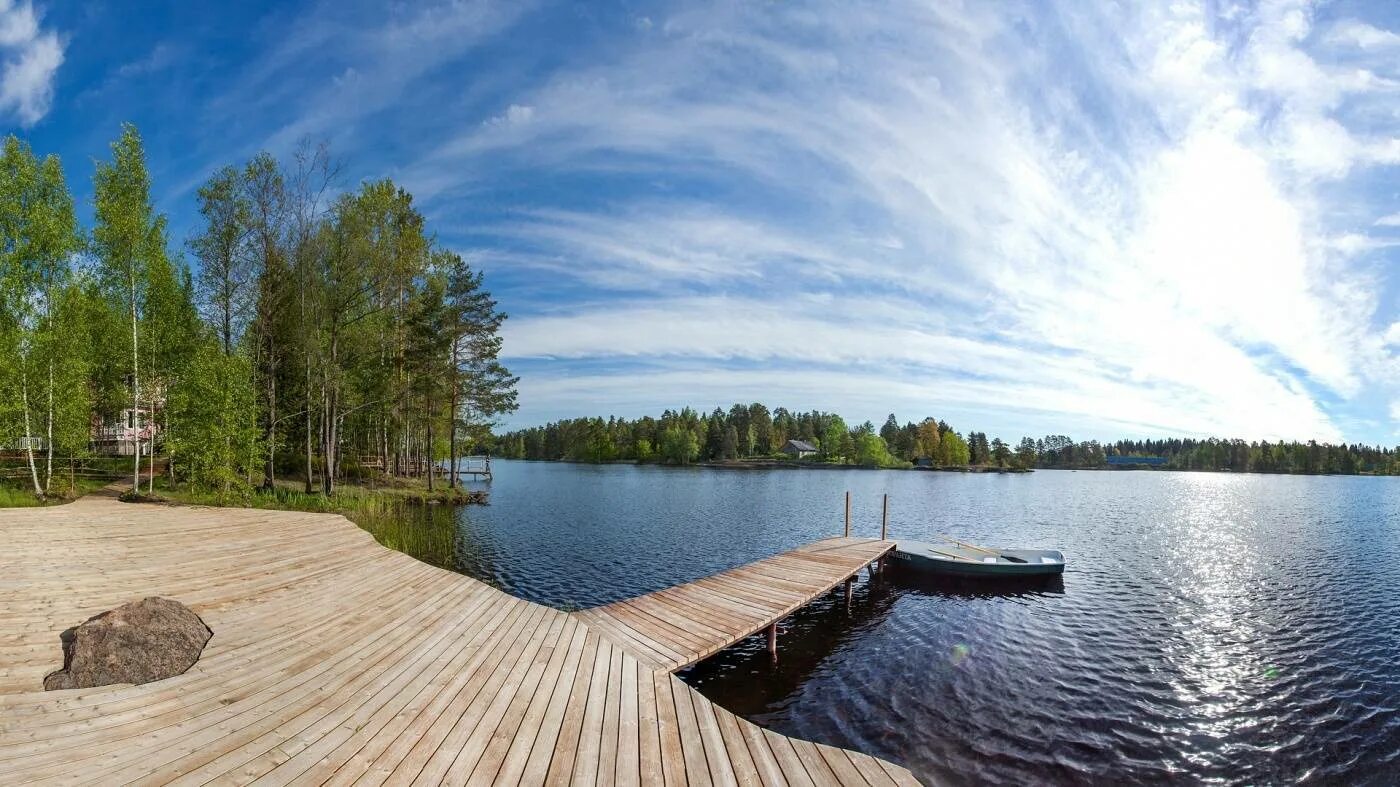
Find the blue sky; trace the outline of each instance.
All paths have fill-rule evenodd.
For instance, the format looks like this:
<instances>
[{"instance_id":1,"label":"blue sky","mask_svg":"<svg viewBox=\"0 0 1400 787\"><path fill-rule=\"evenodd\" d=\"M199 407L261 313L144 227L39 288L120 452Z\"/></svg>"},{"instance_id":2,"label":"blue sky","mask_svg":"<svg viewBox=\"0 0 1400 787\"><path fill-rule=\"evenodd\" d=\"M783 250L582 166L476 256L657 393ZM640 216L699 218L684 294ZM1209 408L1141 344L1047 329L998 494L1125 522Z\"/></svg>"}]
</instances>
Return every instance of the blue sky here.
<instances>
[{"instance_id":1,"label":"blue sky","mask_svg":"<svg viewBox=\"0 0 1400 787\"><path fill-rule=\"evenodd\" d=\"M751 2L70 3L0 0L0 125L63 158L78 199L89 201L92 164L127 119L146 137L158 207L170 216L173 246L193 229L193 190L217 167L265 150L284 157L304 138L328 140L345 167L344 186L388 175L413 191L441 241L474 259L509 314L504 354L521 377L521 409L509 426L601 412L624 415L752 401L838 411L852 421L933 417L1007 438L1051 432L1098 438L1179 434L1400 443L1400 314L1395 266L1400 256L1400 4L1338 2L945 3Z\"/></svg>"}]
</instances>

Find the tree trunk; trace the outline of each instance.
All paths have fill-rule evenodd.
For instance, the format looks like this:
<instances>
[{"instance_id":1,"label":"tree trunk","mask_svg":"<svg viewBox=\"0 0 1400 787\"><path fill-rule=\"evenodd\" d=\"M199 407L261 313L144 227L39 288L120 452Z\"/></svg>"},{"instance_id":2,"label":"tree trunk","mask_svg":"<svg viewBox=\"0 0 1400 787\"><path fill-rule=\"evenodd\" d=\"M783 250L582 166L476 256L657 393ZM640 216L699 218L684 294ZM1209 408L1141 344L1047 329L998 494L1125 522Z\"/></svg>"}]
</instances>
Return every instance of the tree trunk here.
<instances>
[{"instance_id":1,"label":"tree trunk","mask_svg":"<svg viewBox=\"0 0 1400 787\"><path fill-rule=\"evenodd\" d=\"M150 414L149 427L150 432L148 457L148 493L154 496L154 465L155 443L155 432L156 420L154 390L149 393ZM152 366L150 380L156 380L156 348L153 346L148 348L148 356L151 360ZM139 482L137 491L139 492Z\"/></svg>"},{"instance_id":2,"label":"tree trunk","mask_svg":"<svg viewBox=\"0 0 1400 787\"><path fill-rule=\"evenodd\" d=\"M305 481L304 490L306 494L311 494L313 490L313 395L310 353L308 349L305 365L306 399L305 426Z\"/></svg>"},{"instance_id":3,"label":"tree trunk","mask_svg":"<svg viewBox=\"0 0 1400 787\"><path fill-rule=\"evenodd\" d=\"M335 476L338 464L337 455L338 451L337 438L339 414L338 409L338 390L333 388L327 392L326 411L325 461L323 487L328 496L334 493ZM333 330L330 339L330 358L331 368L338 369L338 338Z\"/></svg>"},{"instance_id":4,"label":"tree trunk","mask_svg":"<svg viewBox=\"0 0 1400 787\"><path fill-rule=\"evenodd\" d=\"M275 487L275 449L276 413L276 393L275 374L269 374L268 381L268 410L266 435L267 445L267 454L265 466L265 478L264 487L270 491Z\"/></svg>"},{"instance_id":5,"label":"tree trunk","mask_svg":"<svg viewBox=\"0 0 1400 787\"><path fill-rule=\"evenodd\" d=\"M425 421L426 425L425 465L427 472L427 488L430 493L434 491L434 483L435 469L433 465L434 456L433 447L433 435L432 424L433 418L431 384L429 384L428 392L425 397L426 403Z\"/></svg>"},{"instance_id":6,"label":"tree trunk","mask_svg":"<svg viewBox=\"0 0 1400 787\"><path fill-rule=\"evenodd\" d=\"M27 376L27 359L21 358L21 365L22 401L25 438L25 448L35 496L44 497L44 491L41 487L38 476L34 458L29 407Z\"/></svg>"},{"instance_id":7,"label":"tree trunk","mask_svg":"<svg viewBox=\"0 0 1400 787\"><path fill-rule=\"evenodd\" d=\"M168 452L167 459L166 476L171 487L174 488L175 477L174 456ZM172 428L170 424L170 417L168 408L163 412L164 422L163 432L166 434L167 446L169 446L172 433Z\"/></svg>"},{"instance_id":8,"label":"tree trunk","mask_svg":"<svg viewBox=\"0 0 1400 787\"><path fill-rule=\"evenodd\" d=\"M323 374L322 389L322 400L320 434L320 449L322 457L321 492L327 495L331 492L331 484L329 478L330 461L329 456L329 426L328 422L329 414L329 396L326 382Z\"/></svg>"},{"instance_id":9,"label":"tree trunk","mask_svg":"<svg viewBox=\"0 0 1400 787\"><path fill-rule=\"evenodd\" d=\"M130 306L133 358L133 440L135 448L134 453L133 478L134 489L139 493L140 489L139 473L140 469L140 445L139 380L138 332L137 315L135 274L133 269L130 275Z\"/></svg>"},{"instance_id":10,"label":"tree trunk","mask_svg":"<svg viewBox=\"0 0 1400 787\"><path fill-rule=\"evenodd\" d=\"M460 392L459 381L456 366L456 361L458 354L458 341L454 339L451 359L452 363L450 372L452 381L451 396L449 411L449 439L450 447L449 468L451 474L449 480L449 489L456 489L458 484L457 428L456 417L458 410L458 400Z\"/></svg>"},{"instance_id":11,"label":"tree trunk","mask_svg":"<svg viewBox=\"0 0 1400 787\"><path fill-rule=\"evenodd\" d=\"M44 483L44 493L47 497L51 487L53 472L53 463L54 445L53 438L54 404L53 398L54 390L54 381L53 360L51 356L48 363L48 391L46 437L46 469Z\"/></svg>"}]
</instances>

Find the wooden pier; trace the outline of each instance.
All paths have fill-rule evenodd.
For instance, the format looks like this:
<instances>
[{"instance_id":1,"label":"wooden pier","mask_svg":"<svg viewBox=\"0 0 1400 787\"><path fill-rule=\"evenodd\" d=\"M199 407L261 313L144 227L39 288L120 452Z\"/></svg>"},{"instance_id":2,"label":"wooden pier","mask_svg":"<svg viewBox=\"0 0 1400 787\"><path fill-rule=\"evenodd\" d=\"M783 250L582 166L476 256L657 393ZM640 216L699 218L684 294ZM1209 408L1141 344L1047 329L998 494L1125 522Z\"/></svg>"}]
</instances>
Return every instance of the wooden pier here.
<instances>
[{"instance_id":1,"label":"wooden pier","mask_svg":"<svg viewBox=\"0 0 1400 787\"><path fill-rule=\"evenodd\" d=\"M665 671L675 671L695 663L759 631L769 630L769 649L776 654L777 622L844 582L891 551L895 542L837 536L695 581L623 601L572 613L591 627L623 645L639 659Z\"/></svg>"},{"instance_id":2,"label":"wooden pier","mask_svg":"<svg viewBox=\"0 0 1400 787\"><path fill-rule=\"evenodd\" d=\"M717 707L670 672L765 626L853 573L888 543L835 539L619 605L569 614L518 599L464 576L435 568L381 546L341 516L290 512L132 505L94 496L62 507L0 510L0 785L39 782L226 784L750 784L916 784L907 770L871 756L777 735ZM174 598L194 608L214 632L199 662L184 674L155 684L40 692L43 675L61 665L59 632L99 612L151 594Z\"/></svg>"}]
</instances>

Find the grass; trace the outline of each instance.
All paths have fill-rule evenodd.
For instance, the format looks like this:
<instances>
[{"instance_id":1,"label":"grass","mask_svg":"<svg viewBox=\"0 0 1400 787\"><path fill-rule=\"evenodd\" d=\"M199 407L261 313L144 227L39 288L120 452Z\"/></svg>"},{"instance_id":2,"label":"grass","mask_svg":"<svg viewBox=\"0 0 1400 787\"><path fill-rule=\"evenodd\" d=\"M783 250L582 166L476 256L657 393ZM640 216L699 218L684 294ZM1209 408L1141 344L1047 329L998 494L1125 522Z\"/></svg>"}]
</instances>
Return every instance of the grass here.
<instances>
[{"instance_id":1,"label":"grass","mask_svg":"<svg viewBox=\"0 0 1400 787\"><path fill-rule=\"evenodd\" d=\"M455 567L456 529L454 506L439 504L453 498L446 490L428 495L425 487L416 490L410 485L370 489L362 486L342 485L331 497L317 493L307 494L295 483L280 483L271 490L256 489L245 494L224 494L171 484L163 477L156 480L156 497L162 500L187 505L248 507L252 508L342 514L368 532L381 544L437 566L451 569Z\"/></svg>"},{"instance_id":2,"label":"grass","mask_svg":"<svg viewBox=\"0 0 1400 787\"><path fill-rule=\"evenodd\" d=\"M66 503L105 486L109 481L102 479L78 477L74 486L70 486L68 477L56 472L53 481L49 496L45 498L36 497L28 478L14 478L0 479L0 508L15 507L33 507Z\"/></svg>"}]
</instances>

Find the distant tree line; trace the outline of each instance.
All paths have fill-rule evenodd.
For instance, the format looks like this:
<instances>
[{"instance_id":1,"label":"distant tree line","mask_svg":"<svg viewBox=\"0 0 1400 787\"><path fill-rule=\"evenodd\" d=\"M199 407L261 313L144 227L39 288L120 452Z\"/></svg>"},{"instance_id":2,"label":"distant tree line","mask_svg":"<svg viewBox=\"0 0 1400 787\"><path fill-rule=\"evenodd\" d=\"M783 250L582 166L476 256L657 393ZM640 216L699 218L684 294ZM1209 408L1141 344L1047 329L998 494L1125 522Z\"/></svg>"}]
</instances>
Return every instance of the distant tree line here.
<instances>
[{"instance_id":1,"label":"distant tree line","mask_svg":"<svg viewBox=\"0 0 1400 787\"><path fill-rule=\"evenodd\" d=\"M943 421L931 418L901 423L892 413L877 430L870 421L851 428L839 415L818 411L796 412L755 403L701 413L689 408L633 420L616 417L567 419L494 437L494 453L507 458L593 462L632 461L677 464L783 457L782 448L790 438L806 442L818 449L813 462L903 468L916 464L940 467L989 467L1013 469L1100 469L1110 466L1110 457L1160 458L1162 469L1309 474L1359 474L1400 475L1400 448L1344 444L1179 438L1155 440L1122 440L1106 444L1093 440L1077 442L1064 434L1022 439L1014 445L975 430L961 435Z\"/></svg>"},{"instance_id":2,"label":"distant tree line","mask_svg":"<svg viewBox=\"0 0 1400 787\"><path fill-rule=\"evenodd\" d=\"M1028 451L1035 451L1037 467L1095 468L1106 465L1109 457L1158 457L1165 460L1165 469L1297 474L1341 474L1400 475L1400 447L1391 448L1358 444L1333 444L1310 441L1247 442L1240 439L1206 439L1178 438L1151 440L1122 440L1103 446L1094 441L1075 443L1065 436L1049 436L1029 442Z\"/></svg>"},{"instance_id":3,"label":"distant tree line","mask_svg":"<svg viewBox=\"0 0 1400 787\"><path fill-rule=\"evenodd\" d=\"M985 434L972 433L965 439L945 422L931 418L900 424L892 413L879 430L869 421L851 428L839 415L819 411L797 412L757 404L734 404L728 411L718 408L707 414L688 408L633 420L601 417L569 419L499 435L495 440L495 453L510 458L596 462L625 461L656 462L673 464L780 457L787 440L800 440L818 449L814 462L886 467L907 466L921 458L940 466L963 466L975 461L990 462L996 451L1006 460L1011 452L999 440L987 441Z\"/></svg>"}]
</instances>

